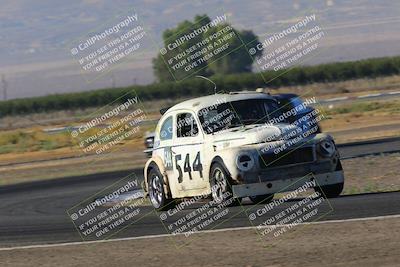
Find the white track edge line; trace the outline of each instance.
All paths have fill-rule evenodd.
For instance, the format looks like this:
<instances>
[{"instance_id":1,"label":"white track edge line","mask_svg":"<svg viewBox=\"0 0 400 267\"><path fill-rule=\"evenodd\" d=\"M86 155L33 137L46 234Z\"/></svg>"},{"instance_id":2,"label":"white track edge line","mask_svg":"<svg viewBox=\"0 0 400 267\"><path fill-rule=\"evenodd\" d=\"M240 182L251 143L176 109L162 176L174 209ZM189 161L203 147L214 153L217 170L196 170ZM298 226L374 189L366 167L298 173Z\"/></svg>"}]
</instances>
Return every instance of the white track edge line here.
<instances>
[{"instance_id":1,"label":"white track edge line","mask_svg":"<svg viewBox=\"0 0 400 267\"><path fill-rule=\"evenodd\" d=\"M135 240L148 239L168 237L172 234L160 234L158 235L151 235L135 237L131 237L114 239L103 240L87 241L73 242L50 244L32 245L24 246L8 247L0 248L0 252L3 251L8 251L28 249L43 248L62 247L66 246L83 245L102 243L106 243L115 242ZM396 215L391 215L371 217L359 218L346 219L338 220L331 220L315 222L310 222L300 223L297 225L329 224L330 223L353 222L362 221L376 220L380 220L396 218L400 218L400 214ZM208 230L200 231L192 233L194 234L200 234L209 233L224 232L246 230L257 229L257 226L249 226L247 227L243 227L227 228ZM259 229L263 228L276 227L283 227L287 225L270 225L261 227ZM184 235L183 233L177 235Z\"/></svg>"}]
</instances>

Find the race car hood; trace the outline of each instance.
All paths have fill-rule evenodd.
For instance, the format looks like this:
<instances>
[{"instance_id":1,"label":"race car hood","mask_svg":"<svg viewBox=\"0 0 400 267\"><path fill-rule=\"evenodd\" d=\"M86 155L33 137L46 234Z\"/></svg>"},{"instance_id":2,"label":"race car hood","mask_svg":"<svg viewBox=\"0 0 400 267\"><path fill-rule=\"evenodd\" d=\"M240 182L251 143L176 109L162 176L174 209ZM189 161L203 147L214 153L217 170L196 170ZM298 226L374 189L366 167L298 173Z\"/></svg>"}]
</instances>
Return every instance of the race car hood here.
<instances>
[{"instance_id":1,"label":"race car hood","mask_svg":"<svg viewBox=\"0 0 400 267\"><path fill-rule=\"evenodd\" d=\"M250 125L239 127L229 129L217 132L213 136L213 141L214 145L218 147L223 146L223 148L230 147L234 147L253 144L262 143L294 138L301 134L301 129L291 124L280 123L282 124L267 125L267 124Z\"/></svg>"}]
</instances>

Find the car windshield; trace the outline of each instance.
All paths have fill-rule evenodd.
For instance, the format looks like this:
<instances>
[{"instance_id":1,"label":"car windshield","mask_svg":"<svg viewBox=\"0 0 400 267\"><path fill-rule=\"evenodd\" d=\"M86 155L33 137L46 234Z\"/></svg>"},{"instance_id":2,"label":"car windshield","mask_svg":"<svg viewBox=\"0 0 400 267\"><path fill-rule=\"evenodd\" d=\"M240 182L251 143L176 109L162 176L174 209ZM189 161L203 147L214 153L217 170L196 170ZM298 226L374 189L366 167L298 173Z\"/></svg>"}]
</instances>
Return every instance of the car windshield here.
<instances>
[{"instance_id":1,"label":"car windshield","mask_svg":"<svg viewBox=\"0 0 400 267\"><path fill-rule=\"evenodd\" d=\"M276 101L268 99L246 99L248 100L233 101L211 106L200 110L198 115L204 131L208 134L214 133L225 129L247 125L271 123L273 118L277 118L282 114Z\"/></svg>"}]
</instances>

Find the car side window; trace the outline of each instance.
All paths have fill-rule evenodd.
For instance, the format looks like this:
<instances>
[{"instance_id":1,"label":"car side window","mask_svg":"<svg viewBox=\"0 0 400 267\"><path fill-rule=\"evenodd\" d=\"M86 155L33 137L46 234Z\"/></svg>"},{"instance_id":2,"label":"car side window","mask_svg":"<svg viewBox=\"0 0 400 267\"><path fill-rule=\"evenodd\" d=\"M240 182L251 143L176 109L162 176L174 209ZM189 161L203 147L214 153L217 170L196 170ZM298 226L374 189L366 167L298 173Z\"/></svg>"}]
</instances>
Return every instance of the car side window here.
<instances>
[{"instance_id":1,"label":"car side window","mask_svg":"<svg viewBox=\"0 0 400 267\"><path fill-rule=\"evenodd\" d=\"M190 113L182 113L177 115L177 136L178 138L187 137L192 137L197 136L198 132L198 127L193 115Z\"/></svg>"},{"instance_id":2,"label":"car side window","mask_svg":"<svg viewBox=\"0 0 400 267\"><path fill-rule=\"evenodd\" d=\"M171 116L167 118L163 123L160 130L160 140L167 140L172 139L172 132L173 134L172 125L172 116Z\"/></svg>"}]
</instances>

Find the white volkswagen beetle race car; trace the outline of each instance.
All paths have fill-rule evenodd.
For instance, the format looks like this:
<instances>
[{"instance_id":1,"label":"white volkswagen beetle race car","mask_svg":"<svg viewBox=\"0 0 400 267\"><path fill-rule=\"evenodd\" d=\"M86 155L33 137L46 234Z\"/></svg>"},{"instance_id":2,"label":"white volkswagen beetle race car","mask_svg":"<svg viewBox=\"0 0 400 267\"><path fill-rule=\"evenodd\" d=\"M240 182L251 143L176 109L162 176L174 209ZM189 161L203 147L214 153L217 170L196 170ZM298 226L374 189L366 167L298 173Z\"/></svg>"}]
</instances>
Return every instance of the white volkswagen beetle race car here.
<instances>
[{"instance_id":1,"label":"white volkswagen beetle race car","mask_svg":"<svg viewBox=\"0 0 400 267\"><path fill-rule=\"evenodd\" d=\"M155 134L152 155L145 165L144 172L144 186L153 206L159 211L172 208L177 199L198 196L211 196L216 204L224 200L224 195L229 194L236 200L232 204L238 204L243 197L248 197L255 203L272 199L276 192L296 190L300 185L294 182L301 179L305 182L313 182L318 185L313 188L327 198L339 196L343 188L344 176L338 152L332 136L318 132L318 114L307 114L308 118L299 118L298 123L288 119L290 115L300 114L303 106L283 111L273 97L265 93L247 92L238 92L205 96L182 102L166 110L158 123ZM315 122L315 127L309 122ZM307 127L303 121L307 121Z\"/></svg>"}]
</instances>

